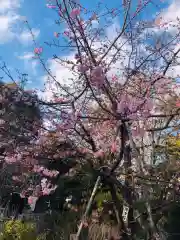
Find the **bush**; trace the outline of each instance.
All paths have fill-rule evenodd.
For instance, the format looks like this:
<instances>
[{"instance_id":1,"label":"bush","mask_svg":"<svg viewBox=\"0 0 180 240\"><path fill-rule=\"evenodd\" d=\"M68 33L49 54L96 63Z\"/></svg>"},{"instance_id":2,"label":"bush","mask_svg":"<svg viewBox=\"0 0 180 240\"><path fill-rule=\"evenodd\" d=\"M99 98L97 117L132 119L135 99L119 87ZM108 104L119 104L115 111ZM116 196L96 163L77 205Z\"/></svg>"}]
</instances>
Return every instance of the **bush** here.
<instances>
[{"instance_id":1,"label":"bush","mask_svg":"<svg viewBox=\"0 0 180 240\"><path fill-rule=\"evenodd\" d=\"M11 221L7 221L4 226L3 230L0 235L0 240L45 240L45 236L42 235L38 236L37 237L36 228L35 224L31 223L26 223L19 220L13 221L13 220Z\"/></svg>"}]
</instances>

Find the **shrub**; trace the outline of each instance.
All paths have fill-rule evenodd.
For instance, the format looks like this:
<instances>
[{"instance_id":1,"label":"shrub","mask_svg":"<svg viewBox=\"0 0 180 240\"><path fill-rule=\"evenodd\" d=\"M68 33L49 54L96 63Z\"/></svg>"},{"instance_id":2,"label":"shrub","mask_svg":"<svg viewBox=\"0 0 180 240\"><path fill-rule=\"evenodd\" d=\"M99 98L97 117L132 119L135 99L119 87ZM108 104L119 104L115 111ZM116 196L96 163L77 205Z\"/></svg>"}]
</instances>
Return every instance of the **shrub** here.
<instances>
[{"instance_id":1,"label":"shrub","mask_svg":"<svg viewBox=\"0 0 180 240\"><path fill-rule=\"evenodd\" d=\"M7 221L4 226L3 230L0 235L0 240L36 240L41 239L43 238L39 238L36 233L36 228L35 224L31 223L26 223L19 220L13 221L13 220L11 221Z\"/></svg>"}]
</instances>

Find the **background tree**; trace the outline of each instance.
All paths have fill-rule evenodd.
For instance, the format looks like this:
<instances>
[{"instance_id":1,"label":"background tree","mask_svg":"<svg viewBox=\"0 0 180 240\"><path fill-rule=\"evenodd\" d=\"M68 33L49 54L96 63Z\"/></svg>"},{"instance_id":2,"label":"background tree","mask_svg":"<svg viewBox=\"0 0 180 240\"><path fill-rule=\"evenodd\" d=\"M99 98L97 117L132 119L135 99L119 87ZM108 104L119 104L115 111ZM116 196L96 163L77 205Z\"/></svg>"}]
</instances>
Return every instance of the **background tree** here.
<instances>
[{"instance_id":1,"label":"background tree","mask_svg":"<svg viewBox=\"0 0 180 240\"><path fill-rule=\"evenodd\" d=\"M32 93L23 90L16 83L6 84L1 82L0 87L0 97L1 101L0 105L1 111L0 143L1 159L1 172L0 176L1 182L1 197L5 205L11 193L15 191L20 193L22 186L17 180L14 185L13 179L18 179L18 175L23 172L25 175L25 163L22 169L22 164L19 162L20 160L21 147L25 145L27 147L31 140L37 137L39 129L41 125L41 119L42 119L39 106L38 105L37 96Z\"/></svg>"}]
</instances>

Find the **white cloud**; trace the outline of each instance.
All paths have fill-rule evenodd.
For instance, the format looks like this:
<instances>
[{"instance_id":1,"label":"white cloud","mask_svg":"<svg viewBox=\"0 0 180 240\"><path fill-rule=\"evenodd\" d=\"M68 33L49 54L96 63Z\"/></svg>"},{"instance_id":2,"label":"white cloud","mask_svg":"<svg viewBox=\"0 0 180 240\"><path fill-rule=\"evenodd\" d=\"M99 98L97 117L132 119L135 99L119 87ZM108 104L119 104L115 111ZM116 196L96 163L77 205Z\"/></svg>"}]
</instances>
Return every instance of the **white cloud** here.
<instances>
[{"instance_id":1,"label":"white cloud","mask_svg":"<svg viewBox=\"0 0 180 240\"><path fill-rule=\"evenodd\" d=\"M164 12L163 16L164 18L164 20L175 21L178 19L176 18L180 16L180 1L178 0L174 0Z\"/></svg>"},{"instance_id":2,"label":"white cloud","mask_svg":"<svg viewBox=\"0 0 180 240\"><path fill-rule=\"evenodd\" d=\"M22 55L17 57L20 59L23 60L28 60L33 58L34 56L34 54L30 52L26 52Z\"/></svg>"},{"instance_id":3,"label":"white cloud","mask_svg":"<svg viewBox=\"0 0 180 240\"><path fill-rule=\"evenodd\" d=\"M166 75L174 78L179 78L180 76L180 51L177 55L176 60L175 58L175 62L174 66L173 63L169 68ZM177 53L175 52L179 51L180 48L180 44L178 43L175 47L172 52Z\"/></svg>"},{"instance_id":4,"label":"white cloud","mask_svg":"<svg viewBox=\"0 0 180 240\"><path fill-rule=\"evenodd\" d=\"M31 63L31 64L33 75L36 75L37 74L37 70L38 62L37 60L33 60Z\"/></svg>"},{"instance_id":5,"label":"white cloud","mask_svg":"<svg viewBox=\"0 0 180 240\"><path fill-rule=\"evenodd\" d=\"M23 44L28 44L32 43L32 37L31 33L27 30L24 30L24 31L20 33L21 34L17 36L17 39ZM39 36L40 32L40 30L38 29L32 29L32 32L34 36L34 38L37 38Z\"/></svg>"},{"instance_id":6,"label":"white cloud","mask_svg":"<svg viewBox=\"0 0 180 240\"><path fill-rule=\"evenodd\" d=\"M12 40L15 39L19 41L23 44L29 44L31 40L32 43L32 38L29 32L28 31L24 31L20 33L19 34L19 29L17 32L17 26L18 26L25 20L24 17L19 15L18 11L21 6L21 4L22 0L0 0L0 44L3 44ZM40 32L41 31L37 29L33 29L34 35L36 37L38 37Z\"/></svg>"},{"instance_id":7,"label":"white cloud","mask_svg":"<svg viewBox=\"0 0 180 240\"><path fill-rule=\"evenodd\" d=\"M177 27L174 26L178 24L178 22L177 18L180 17L180 1L178 0L173 0L169 6L168 8L167 8L163 11L162 12L160 16L161 17L162 17L161 23L166 23L164 27L163 25L163 29L165 27L169 32L173 32L177 30Z\"/></svg>"},{"instance_id":8,"label":"white cloud","mask_svg":"<svg viewBox=\"0 0 180 240\"><path fill-rule=\"evenodd\" d=\"M6 13L7 11L16 9L20 7L20 1L18 0L0 0L0 13Z\"/></svg>"},{"instance_id":9,"label":"white cloud","mask_svg":"<svg viewBox=\"0 0 180 240\"><path fill-rule=\"evenodd\" d=\"M15 32L11 29L13 29L13 25L19 20L19 15L12 13L10 13L6 15L0 15L0 44L2 44L6 42L7 42L15 37Z\"/></svg>"},{"instance_id":10,"label":"white cloud","mask_svg":"<svg viewBox=\"0 0 180 240\"><path fill-rule=\"evenodd\" d=\"M176 52L180 47L179 42L179 38L175 37L179 32L180 21L179 22L178 18L180 19L180 0L173 0L169 1L169 6L162 11L158 16L155 21L154 24L150 25L150 28L145 28L145 29L140 36L142 37L142 40L145 39L148 34L153 37L155 41L156 38L162 39L161 38L165 40L164 37L165 35L169 37L172 40L174 36L174 39L173 44L169 44L167 48L163 50L163 55L167 51L169 55L168 56L170 59L173 55L173 52ZM174 64L173 66L173 64L169 67L167 73L166 71L166 76L177 78L180 74L180 53L176 56L176 60ZM159 68L160 66L165 64L163 58L161 58L157 66ZM160 41L160 45L161 47L161 43ZM171 49L171 54L170 52Z\"/></svg>"},{"instance_id":11,"label":"white cloud","mask_svg":"<svg viewBox=\"0 0 180 240\"><path fill-rule=\"evenodd\" d=\"M74 79L75 77L73 73L67 66L63 66L59 63L54 60L49 60L47 64L48 64L48 68L50 69L53 76L55 76L57 82L64 84L70 85L71 84L71 80L69 79ZM42 80L45 82L45 91L41 96L47 100L49 101L52 99L53 93L59 91L56 89L58 89L54 83L54 80L52 79L47 80L48 78L48 76L44 76ZM71 61L74 61L74 57L75 53L73 53L67 56L64 56L64 59Z\"/></svg>"},{"instance_id":12,"label":"white cloud","mask_svg":"<svg viewBox=\"0 0 180 240\"><path fill-rule=\"evenodd\" d=\"M24 67L26 70L31 72L31 74L35 75L37 74L37 70L38 60L35 58L33 53L31 52L25 52L23 55L17 56L17 58L24 61Z\"/></svg>"},{"instance_id":13,"label":"white cloud","mask_svg":"<svg viewBox=\"0 0 180 240\"><path fill-rule=\"evenodd\" d=\"M18 14L18 9L20 6L21 0L0 0L0 44L2 44L14 38L16 33L13 30L13 26L20 18L20 16Z\"/></svg>"},{"instance_id":14,"label":"white cloud","mask_svg":"<svg viewBox=\"0 0 180 240\"><path fill-rule=\"evenodd\" d=\"M93 20L91 21L92 27L93 28L97 28L99 26L99 22L97 20Z\"/></svg>"}]
</instances>

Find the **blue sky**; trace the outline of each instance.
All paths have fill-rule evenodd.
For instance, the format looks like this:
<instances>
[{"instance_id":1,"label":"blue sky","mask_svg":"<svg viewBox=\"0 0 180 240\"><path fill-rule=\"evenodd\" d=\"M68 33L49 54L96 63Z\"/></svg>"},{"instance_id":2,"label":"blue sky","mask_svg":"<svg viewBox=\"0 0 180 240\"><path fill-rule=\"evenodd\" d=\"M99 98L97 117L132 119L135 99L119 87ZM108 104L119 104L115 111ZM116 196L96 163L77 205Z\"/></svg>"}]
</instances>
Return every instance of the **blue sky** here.
<instances>
[{"instance_id":1,"label":"blue sky","mask_svg":"<svg viewBox=\"0 0 180 240\"><path fill-rule=\"evenodd\" d=\"M53 56L53 54L62 55L59 49L47 46L44 41L51 42L54 38L54 32L59 32L59 26L55 25L55 20L57 20L57 15L55 11L46 7L47 0L0 0L0 60L5 61L8 67L11 69L13 76L16 76L15 72L16 68L20 71L29 75L30 87L41 87L43 83L42 77L45 75L41 66L36 59L32 59L34 47L31 37L27 28L23 21L26 18L35 35L38 45L43 47L43 57L45 62ZM173 14L173 9L177 10L175 14L180 14L180 0L174 0L170 1L164 0L164 2L159 0L154 0L155 4L151 4L141 16L144 20L148 20L154 16L157 10L165 8L165 14L169 16ZM102 4L110 8L120 8L121 0L101 0ZM98 0L82 0L80 3L88 9L96 9ZM133 0L133 7L135 7L137 0ZM4 76L3 75L0 71L0 76ZM59 39L60 43L63 40ZM120 22L121 18L117 20ZM158 8L156 5L158 2Z\"/></svg>"}]
</instances>

